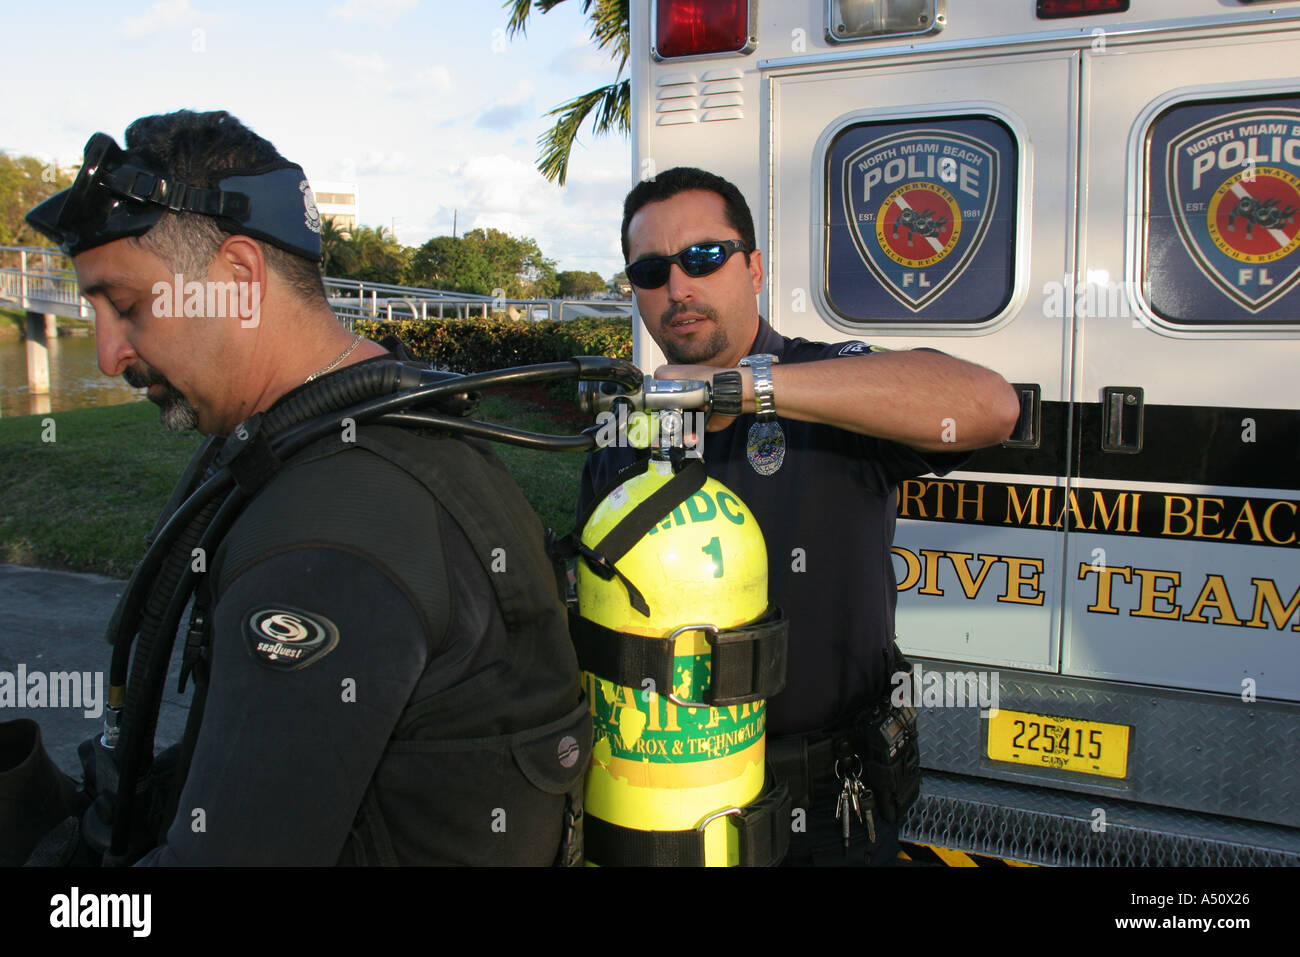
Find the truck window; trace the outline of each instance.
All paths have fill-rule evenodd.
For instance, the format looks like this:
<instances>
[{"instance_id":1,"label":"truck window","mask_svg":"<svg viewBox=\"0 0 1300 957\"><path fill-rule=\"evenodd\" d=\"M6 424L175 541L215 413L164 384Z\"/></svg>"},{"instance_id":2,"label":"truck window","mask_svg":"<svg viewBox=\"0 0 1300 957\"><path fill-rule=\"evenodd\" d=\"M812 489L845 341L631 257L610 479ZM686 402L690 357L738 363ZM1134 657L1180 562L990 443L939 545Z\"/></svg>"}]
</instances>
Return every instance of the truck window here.
<instances>
[{"instance_id":1,"label":"truck window","mask_svg":"<svg viewBox=\"0 0 1300 957\"><path fill-rule=\"evenodd\" d=\"M1155 115L1147 131L1143 210L1146 228L1142 247L1141 286L1150 308L1159 319L1181 326L1296 324L1300 293L1295 290L1300 276L1300 98L1292 96L1183 101Z\"/></svg>"},{"instance_id":2,"label":"truck window","mask_svg":"<svg viewBox=\"0 0 1300 957\"><path fill-rule=\"evenodd\" d=\"M1015 218L1019 150L1011 132L1001 121L979 115L898 121L849 123L828 142L824 174L825 218L824 287L826 303L846 322L878 325L884 323L923 324L927 321L982 323L993 319L1007 306L1012 294L1016 251Z\"/></svg>"}]
</instances>

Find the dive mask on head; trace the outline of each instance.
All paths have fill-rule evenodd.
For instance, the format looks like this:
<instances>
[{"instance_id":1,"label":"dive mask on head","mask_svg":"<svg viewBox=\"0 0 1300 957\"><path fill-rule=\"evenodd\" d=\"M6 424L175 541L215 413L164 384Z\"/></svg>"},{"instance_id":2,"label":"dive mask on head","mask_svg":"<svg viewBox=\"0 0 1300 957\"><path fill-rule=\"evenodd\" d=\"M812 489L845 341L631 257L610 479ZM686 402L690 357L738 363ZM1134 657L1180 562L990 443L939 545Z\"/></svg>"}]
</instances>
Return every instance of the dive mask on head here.
<instances>
[{"instance_id":1,"label":"dive mask on head","mask_svg":"<svg viewBox=\"0 0 1300 957\"><path fill-rule=\"evenodd\" d=\"M112 136L96 132L86 143L83 165L73 185L44 201L25 214L27 223L58 244L69 257L118 239L144 234L168 212L190 212L212 217L228 232L248 235L314 261L321 260L320 219L311 190L301 166L285 163L259 169L226 171L215 188L191 187L145 165L119 148Z\"/></svg>"}]
</instances>

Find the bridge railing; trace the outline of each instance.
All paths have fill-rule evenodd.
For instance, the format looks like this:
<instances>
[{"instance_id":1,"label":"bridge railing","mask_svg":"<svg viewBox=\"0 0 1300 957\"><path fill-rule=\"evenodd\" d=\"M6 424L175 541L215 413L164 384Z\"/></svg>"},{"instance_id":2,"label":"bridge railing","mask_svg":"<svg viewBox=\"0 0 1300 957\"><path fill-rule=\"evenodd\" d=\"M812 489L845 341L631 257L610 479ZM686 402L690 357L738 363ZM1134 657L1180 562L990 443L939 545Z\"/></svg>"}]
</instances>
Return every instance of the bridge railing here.
<instances>
[{"instance_id":1,"label":"bridge railing","mask_svg":"<svg viewBox=\"0 0 1300 957\"><path fill-rule=\"evenodd\" d=\"M565 320L582 316L631 317L632 300L586 300L501 297L325 277L326 292L333 311L348 324L358 318L391 320L410 319L486 317L493 313L501 312L512 318L532 320L556 319Z\"/></svg>"},{"instance_id":2,"label":"bridge railing","mask_svg":"<svg viewBox=\"0 0 1300 957\"><path fill-rule=\"evenodd\" d=\"M530 319L550 318L554 310L553 301L541 299L512 299L418 287L413 287L325 277L324 281L327 297L333 311L350 328L353 320L360 318L390 320L397 319L468 318L474 315L486 317L495 311L502 311Z\"/></svg>"},{"instance_id":3,"label":"bridge railing","mask_svg":"<svg viewBox=\"0 0 1300 957\"><path fill-rule=\"evenodd\" d=\"M322 278L331 310L349 330L356 319L413 319L486 317L495 312L504 312L508 317L533 320L574 318L580 316L631 317L632 300L599 300L519 299L327 277ZM59 251L43 247L0 247L0 303L17 309L44 312L54 311L63 316L93 316L92 310L79 293L74 271L49 265L54 262L67 262ZM39 261L42 268L32 268Z\"/></svg>"},{"instance_id":4,"label":"bridge railing","mask_svg":"<svg viewBox=\"0 0 1300 957\"><path fill-rule=\"evenodd\" d=\"M88 304L81 298L75 274L71 270L54 268L32 269L28 258L33 252L47 261L62 255L41 249L23 249L19 248L19 265L0 267L0 303L25 311L54 312L65 317L90 317L92 312Z\"/></svg>"}]
</instances>

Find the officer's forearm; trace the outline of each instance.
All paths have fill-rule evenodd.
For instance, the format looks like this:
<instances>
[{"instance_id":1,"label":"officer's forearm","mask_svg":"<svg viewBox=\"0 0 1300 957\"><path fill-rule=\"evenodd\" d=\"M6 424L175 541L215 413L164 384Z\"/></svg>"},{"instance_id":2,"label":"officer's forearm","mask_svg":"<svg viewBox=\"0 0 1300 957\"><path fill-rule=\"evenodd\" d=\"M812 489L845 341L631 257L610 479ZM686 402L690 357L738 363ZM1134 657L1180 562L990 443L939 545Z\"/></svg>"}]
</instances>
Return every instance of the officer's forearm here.
<instances>
[{"instance_id":1,"label":"officer's forearm","mask_svg":"<svg viewBox=\"0 0 1300 957\"><path fill-rule=\"evenodd\" d=\"M1014 391L1000 375L981 366L935 352L906 351L773 366L772 373L777 413L788 418L825 423L851 431L896 441L921 450L960 451L985 447L1003 441L1011 432L1020 411ZM752 409L752 397L745 406Z\"/></svg>"},{"instance_id":2,"label":"officer's forearm","mask_svg":"<svg viewBox=\"0 0 1300 957\"><path fill-rule=\"evenodd\" d=\"M922 450L963 451L994 445L1010 436L1020 410L1014 391L1000 375L986 368L936 352L914 350L771 366L776 413L791 419L823 423L854 432L891 440ZM671 365L656 369L657 378L708 379L723 369L705 366ZM741 367L744 409L751 412L755 409L751 368ZM724 428L732 419L712 416L709 429Z\"/></svg>"}]
</instances>

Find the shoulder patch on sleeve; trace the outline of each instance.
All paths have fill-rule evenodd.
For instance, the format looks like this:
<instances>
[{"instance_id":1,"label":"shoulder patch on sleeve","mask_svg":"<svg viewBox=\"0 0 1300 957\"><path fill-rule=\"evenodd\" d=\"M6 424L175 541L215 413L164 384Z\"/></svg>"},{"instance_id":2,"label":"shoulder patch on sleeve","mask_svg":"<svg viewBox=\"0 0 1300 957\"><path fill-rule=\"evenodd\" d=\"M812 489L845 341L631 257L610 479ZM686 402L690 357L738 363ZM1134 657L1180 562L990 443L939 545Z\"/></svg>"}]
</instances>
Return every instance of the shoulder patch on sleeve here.
<instances>
[{"instance_id":1,"label":"shoulder patch on sleeve","mask_svg":"<svg viewBox=\"0 0 1300 957\"><path fill-rule=\"evenodd\" d=\"M275 670L284 671L298 670L329 653L338 643L339 635L337 627L326 617L287 607L261 606L245 617L242 628L248 651L258 663Z\"/></svg>"},{"instance_id":2,"label":"shoulder patch on sleeve","mask_svg":"<svg viewBox=\"0 0 1300 957\"><path fill-rule=\"evenodd\" d=\"M870 354L890 351L881 347L867 344L861 341L855 341L844 344L839 350L838 355L842 356Z\"/></svg>"}]
</instances>

